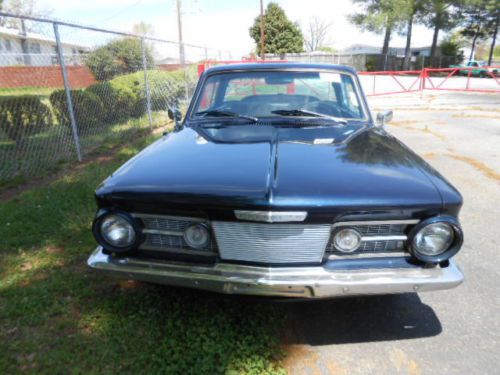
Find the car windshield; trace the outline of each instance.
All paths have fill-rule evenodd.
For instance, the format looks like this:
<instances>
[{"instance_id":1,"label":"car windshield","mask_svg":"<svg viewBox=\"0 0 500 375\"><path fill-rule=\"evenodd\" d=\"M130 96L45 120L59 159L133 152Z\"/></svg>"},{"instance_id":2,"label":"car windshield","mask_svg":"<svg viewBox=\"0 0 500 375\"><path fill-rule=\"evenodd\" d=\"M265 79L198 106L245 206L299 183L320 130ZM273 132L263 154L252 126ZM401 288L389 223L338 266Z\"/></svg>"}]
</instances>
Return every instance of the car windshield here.
<instances>
[{"instance_id":1,"label":"car windshield","mask_svg":"<svg viewBox=\"0 0 500 375\"><path fill-rule=\"evenodd\" d=\"M259 71L220 73L210 75L205 81L194 105L191 118L218 117L235 117L250 116L254 118L269 117L276 118L305 117L312 117L336 120L363 120L367 117L362 105L360 92L352 75L344 72L330 71L287 71Z\"/></svg>"}]
</instances>

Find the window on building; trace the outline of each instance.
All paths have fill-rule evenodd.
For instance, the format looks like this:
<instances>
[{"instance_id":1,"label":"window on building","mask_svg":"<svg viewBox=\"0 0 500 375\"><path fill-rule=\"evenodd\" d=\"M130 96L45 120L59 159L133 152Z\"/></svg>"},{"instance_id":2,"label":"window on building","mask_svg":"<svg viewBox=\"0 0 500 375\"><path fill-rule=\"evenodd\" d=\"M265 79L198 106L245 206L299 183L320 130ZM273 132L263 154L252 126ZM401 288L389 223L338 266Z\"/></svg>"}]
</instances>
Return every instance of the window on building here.
<instances>
[{"instance_id":1,"label":"window on building","mask_svg":"<svg viewBox=\"0 0 500 375\"><path fill-rule=\"evenodd\" d=\"M29 46L29 52L36 54L40 54L41 52L41 48L40 43L32 42Z\"/></svg>"},{"instance_id":2,"label":"window on building","mask_svg":"<svg viewBox=\"0 0 500 375\"><path fill-rule=\"evenodd\" d=\"M8 52L12 51L12 44L10 39L6 39L5 42L5 47L6 51L10 51Z\"/></svg>"}]
</instances>

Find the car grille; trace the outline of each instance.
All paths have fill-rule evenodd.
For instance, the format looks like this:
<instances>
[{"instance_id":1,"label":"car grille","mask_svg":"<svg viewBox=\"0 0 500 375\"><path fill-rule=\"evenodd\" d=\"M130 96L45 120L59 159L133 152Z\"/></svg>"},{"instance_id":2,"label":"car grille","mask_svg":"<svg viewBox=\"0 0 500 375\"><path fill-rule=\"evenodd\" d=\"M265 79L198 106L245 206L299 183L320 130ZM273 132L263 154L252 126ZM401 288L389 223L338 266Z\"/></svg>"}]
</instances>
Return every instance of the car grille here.
<instances>
[{"instance_id":1,"label":"car grille","mask_svg":"<svg viewBox=\"0 0 500 375\"><path fill-rule=\"evenodd\" d=\"M212 225L215 235L221 259L236 261L245 261L274 264L311 263L320 263L323 258L324 252L330 236L331 224L274 224L238 222L220 222L214 221Z\"/></svg>"},{"instance_id":2,"label":"car grille","mask_svg":"<svg viewBox=\"0 0 500 375\"><path fill-rule=\"evenodd\" d=\"M354 253L343 253L335 248L333 242L333 234L327 246L326 254L345 257L369 254L367 255L390 253L404 253L406 246L406 234L410 227L418 222L418 220L403 220L396 222L344 222L334 224L334 229L338 228L347 227L355 229L362 235L362 242L359 248Z\"/></svg>"},{"instance_id":3,"label":"car grille","mask_svg":"<svg viewBox=\"0 0 500 375\"><path fill-rule=\"evenodd\" d=\"M419 220L383 221L375 221L365 222L361 221L341 222L332 224L277 223L260 223L215 221L211 223L207 220L196 218L142 214L132 214L143 223L144 240L138 249L165 252L170 252L186 254L219 255L222 260L275 264L320 263L325 255L329 257L370 256L377 254L404 254L406 246L406 233ZM354 253L342 253L333 246L333 234L342 227L355 228L363 236L361 245ZM211 242L203 249L192 249L184 240L183 233L188 226L195 223L203 223L212 229L213 235Z\"/></svg>"},{"instance_id":4,"label":"car grille","mask_svg":"<svg viewBox=\"0 0 500 375\"><path fill-rule=\"evenodd\" d=\"M140 250L148 250L164 252L171 252L187 254L214 255L216 252L216 246L215 241L211 241L205 249L193 249L187 244L183 237L184 231L189 225L201 222L208 226L210 222L196 218L161 216L145 214L134 214L133 216L141 220L143 225L143 232L145 239L139 247Z\"/></svg>"}]
</instances>

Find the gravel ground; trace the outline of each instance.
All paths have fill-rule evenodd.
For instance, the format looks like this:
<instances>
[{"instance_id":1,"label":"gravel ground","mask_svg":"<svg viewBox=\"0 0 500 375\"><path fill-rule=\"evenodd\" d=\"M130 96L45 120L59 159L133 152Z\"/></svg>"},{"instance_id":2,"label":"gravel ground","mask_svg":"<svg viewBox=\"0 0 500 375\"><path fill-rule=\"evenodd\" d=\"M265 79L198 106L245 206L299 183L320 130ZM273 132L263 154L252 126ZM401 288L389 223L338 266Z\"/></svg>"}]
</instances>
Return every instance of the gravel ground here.
<instances>
[{"instance_id":1,"label":"gravel ground","mask_svg":"<svg viewBox=\"0 0 500 375\"><path fill-rule=\"evenodd\" d=\"M498 222L500 209L500 94L489 94L425 92L422 97L418 94L369 98L373 113L385 109L394 109L394 120L386 129L407 144L438 170L462 192L465 204L460 215L466 238L464 246L456 258L466 277L465 283L453 290L416 294L331 300L308 303L301 302L291 303L285 307L289 315L288 346L289 357L285 366L293 374L499 374L500 346L499 314L500 308L500 244Z\"/></svg>"}]
</instances>

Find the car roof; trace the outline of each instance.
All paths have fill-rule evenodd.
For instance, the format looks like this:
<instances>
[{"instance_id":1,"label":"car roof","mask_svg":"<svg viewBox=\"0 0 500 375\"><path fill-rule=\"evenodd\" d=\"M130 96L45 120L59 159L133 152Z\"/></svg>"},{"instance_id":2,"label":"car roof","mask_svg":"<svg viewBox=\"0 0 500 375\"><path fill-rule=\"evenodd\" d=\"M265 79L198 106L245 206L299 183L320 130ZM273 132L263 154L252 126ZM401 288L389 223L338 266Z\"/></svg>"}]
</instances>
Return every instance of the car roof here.
<instances>
[{"instance_id":1,"label":"car roof","mask_svg":"<svg viewBox=\"0 0 500 375\"><path fill-rule=\"evenodd\" d=\"M356 74L356 69L342 65L329 64L307 63L274 62L257 62L255 63L243 63L220 65L209 68L205 72L206 74L220 72L243 71L264 70L268 69L277 70L287 70L291 69L302 70L326 70L343 71L349 73Z\"/></svg>"}]
</instances>

